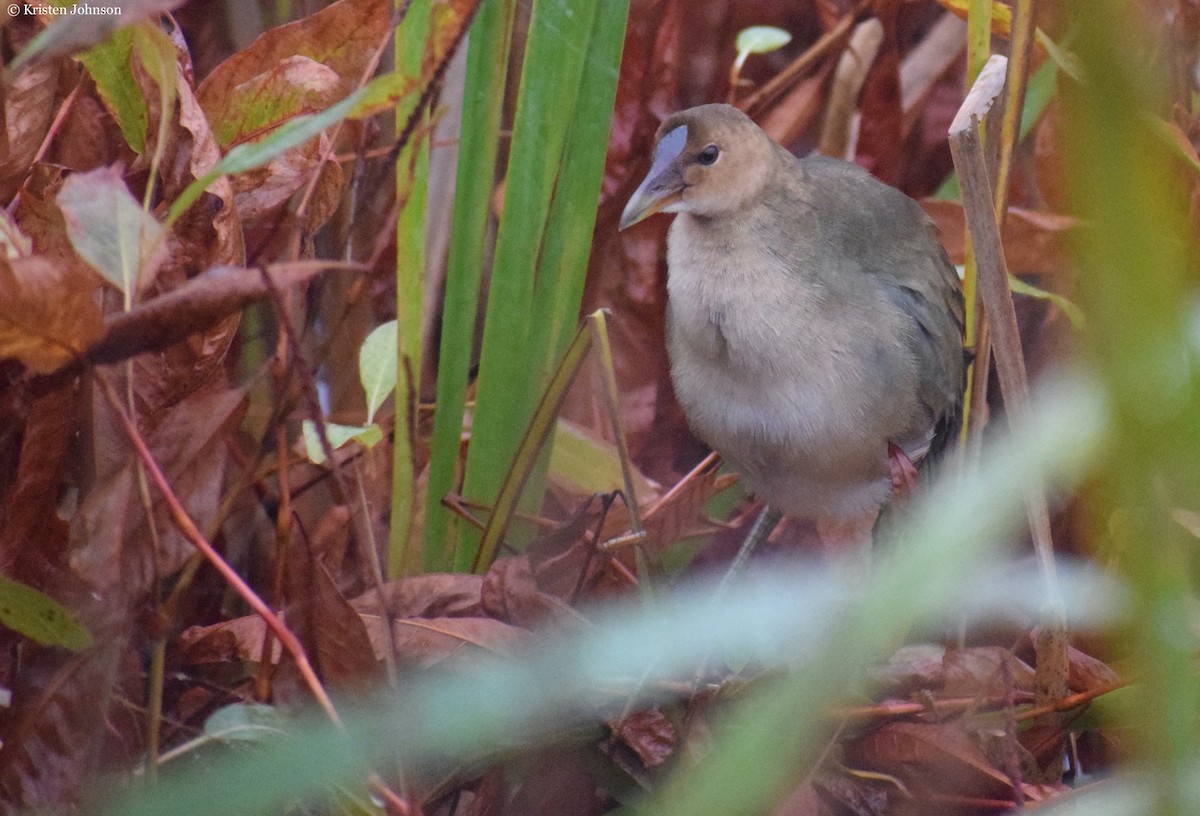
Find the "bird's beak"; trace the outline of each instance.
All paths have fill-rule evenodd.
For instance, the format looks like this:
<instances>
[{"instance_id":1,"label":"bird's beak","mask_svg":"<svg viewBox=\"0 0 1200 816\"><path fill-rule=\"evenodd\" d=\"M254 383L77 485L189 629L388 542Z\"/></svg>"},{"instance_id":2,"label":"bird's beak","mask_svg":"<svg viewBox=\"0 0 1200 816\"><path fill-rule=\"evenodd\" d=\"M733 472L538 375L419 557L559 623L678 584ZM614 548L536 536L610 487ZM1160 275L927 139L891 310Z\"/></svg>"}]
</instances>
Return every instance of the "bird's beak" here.
<instances>
[{"instance_id":1,"label":"bird's beak","mask_svg":"<svg viewBox=\"0 0 1200 816\"><path fill-rule=\"evenodd\" d=\"M646 177L631 197L619 220L619 229L622 230L667 207L680 201L685 184L683 180L682 169L677 160L687 143L687 126L680 126L665 135L658 143L652 165Z\"/></svg>"}]
</instances>

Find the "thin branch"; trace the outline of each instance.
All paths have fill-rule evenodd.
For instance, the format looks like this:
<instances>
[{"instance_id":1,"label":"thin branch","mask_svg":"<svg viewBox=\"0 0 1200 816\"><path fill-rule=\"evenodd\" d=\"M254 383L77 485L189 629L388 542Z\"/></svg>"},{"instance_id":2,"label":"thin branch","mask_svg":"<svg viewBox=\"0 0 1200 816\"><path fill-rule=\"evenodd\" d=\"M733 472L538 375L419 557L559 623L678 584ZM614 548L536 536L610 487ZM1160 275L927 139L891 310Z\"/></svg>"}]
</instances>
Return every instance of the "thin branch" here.
<instances>
[{"instance_id":1,"label":"thin branch","mask_svg":"<svg viewBox=\"0 0 1200 816\"><path fill-rule=\"evenodd\" d=\"M103 377L96 376L105 396L152 481L164 497L170 516L181 533L201 553L235 591L263 620L295 662L301 676L329 718L341 728L343 723L307 657L299 640L282 621L222 557L205 538L185 510L147 446L109 381Z\"/></svg>"}]
</instances>

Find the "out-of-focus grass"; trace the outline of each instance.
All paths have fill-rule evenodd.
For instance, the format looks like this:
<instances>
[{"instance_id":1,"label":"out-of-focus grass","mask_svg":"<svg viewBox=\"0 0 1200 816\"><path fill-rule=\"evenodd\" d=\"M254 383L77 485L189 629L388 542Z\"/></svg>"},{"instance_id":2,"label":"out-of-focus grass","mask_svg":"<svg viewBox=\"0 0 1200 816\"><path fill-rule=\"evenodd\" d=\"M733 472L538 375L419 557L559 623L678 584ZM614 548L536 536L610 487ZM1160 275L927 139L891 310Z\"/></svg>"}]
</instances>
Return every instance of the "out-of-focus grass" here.
<instances>
[{"instance_id":1,"label":"out-of-focus grass","mask_svg":"<svg viewBox=\"0 0 1200 816\"><path fill-rule=\"evenodd\" d=\"M1138 730L1141 760L1150 770L1152 783L1144 788L1155 799L1150 812L1164 816L1196 812L1187 805L1189 779L1194 779L1198 748L1194 620L1197 544L1170 516L1174 508L1195 508L1200 501L1200 373L1196 352L1196 240L1188 220L1188 178L1152 130L1152 116L1167 112L1164 82L1167 73L1150 55L1162 55L1133 7L1117 0L1074 0L1066 5L1081 31L1075 45L1085 81L1064 89L1070 150L1065 154L1075 207L1090 225L1079 246L1079 294L1089 318L1085 346L1112 398L1114 421L1104 469L1105 501L1094 508L1096 529L1106 535L1136 598L1126 645L1136 654L1142 714Z\"/></svg>"}]
</instances>

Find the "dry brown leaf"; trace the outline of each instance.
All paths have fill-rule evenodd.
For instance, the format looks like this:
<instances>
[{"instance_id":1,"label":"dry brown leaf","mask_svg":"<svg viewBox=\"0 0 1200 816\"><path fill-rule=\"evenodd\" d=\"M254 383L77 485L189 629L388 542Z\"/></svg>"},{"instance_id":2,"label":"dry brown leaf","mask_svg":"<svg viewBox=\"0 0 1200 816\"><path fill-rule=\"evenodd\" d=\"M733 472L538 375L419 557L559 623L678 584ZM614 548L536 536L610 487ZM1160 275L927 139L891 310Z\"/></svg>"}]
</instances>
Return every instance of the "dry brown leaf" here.
<instances>
[{"instance_id":1,"label":"dry brown leaf","mask_svg":"<svg viewBox=\"0 0 1200 816\"><path fill-rule=\"evenodd\" d=\"M262 618L255 616L246 616L207 626L191 626L180 633L177 642L183 664L189 666L233 662L258 662L262 656L262 649L266 626ZM277 662L283 653L277 638L273 643L271 658L272 662Z\"/></svg>"},{"instance_id":2,"label":"dry brown leaf","mask_svg":"<svg viewBox=\"0 0 1200 816\"><path fill-rule=\"evenodd\" d=\"M0 358L17 358L32 371L49 374L77 357L104 332L96 296L99 280L94 274L66 261L57 262L40 256L7 260L0 257Z\"/></svg>"},{"instance_id":3,"label":"dry brown leaf","mask_svg":"<svg viewBox=\"0 0 1200 816\"><path fill-rule=\"evenodd\" d=\"M1070 269L1071 243L1081 225L1077 219L1065 215L1010 207L1001 237L1008 267L1015 274L1047 274L1064 273ZM964 223L962 207L959 202L925 199L920 204L937 226L941 242L953 262L961 265L964 261Z\"/></svg>"},{"instance_id":4,"label":"dry brown leaf","mask_svg":"<svg viewBox=\"0 0 1200 816\"><path fill-rule=\"evenodd\" d=\"M528 631L490 618L466 618L399 619L392 622L397 663L400 669L422 669L451 662L458 666L461 661L470 661L485 657L514 657L533 637ZM367 615L365 621L378 655L382 655L382 637L385 630L385 620Z\"/></svg>"},{"instance_id":5,"label":"dry brown leaf","mask_svg":"<svg viewBox=\"0 0 1200 816\"><path fill-rule=\"evenodd\" d=\"M489 615L499 620L525 627L531 627L549 620L560 621L574 617L573 610L561 599L545 592L541 589L530 567L530 559L528 554L497 559L484 577L481 594L483 609Z\"/></svg>"},{"instance_id":6,"label":"dry brown leaf","mask_svg":"<svg viewBox=\"0 0 1200 816\"><path fill-rule=\"evenodd\" d=\"M342 80L333 69L305 56L296 55L286 58L231 88L222 98L213 100L214 105L205 108L218 143L222 149L261 137L293 116L318 112L344 95Z\"/></svg>"},{"instance_id":7,"label":"dry brown leaf","mask_svg":"<svg viewBox=\"0 0 1200 816\"><path fill-rule=\"evenodd\" d=\"M0 139L0 201L10 201L25 179L48 129L54 113L55 96L60 72L60 64L55 61L24 68L14 76L8 76L0 91L0 102L3 106L3 115L0 119L5 130Z\"/></svg>"},{"instance_id":8,"label":"dry brown leaf","mask_svg":"<svg viewBox=\"0 0 1200 816\"><path fill-rule=\"evenodd\" d=\"M1032 692L1034 685L1034 670L1008 650L997 646L980 646L958 649L947 649L943 667L944 693L949 696L968 697L989 697L1008 694L1015 691Z\"/></svg>"},{"instance_id":9,"label":"dry brown leaf","mask_svg":"<svg viewBox=\"0 0 1200 816\"><path fill-rule=\"evenodd\" d=\"M653 708L634 712L618 720L610 721L610 727L615 735L637 754L646 768L659 767L669 759L674 752L677 744L677 734L673 723L657 708Z\"/></svg>"},{"instance_id":10,"label":"dry brown leaf","mask_svg":"<svg viewBox=\"0 0 1200 816\"><path fill-rule=\"evenodd\" d=\"M482 576L475 575L446 573L420 575L389 582L382 587L388 614L396 618L474 617L483 615L481 602ZM350 602L358 612L365 615L381 615L378 593L372 589Z\"/></svg>"},{"instance_id":11,"label":"dry brown leaf","mask_svg":"<svg viewBox=\"0 0 1200 816\"><path fill-rule=\"evenodd\" d=\"M286 615L289 627L297 634L322 681L332 688L342 690L368 690L381 678L380 665L363 619L340 593L332 576L321 561L315 557L306 542L297 537L290 543L286 568Z\"/></svg>"},{"instance_id":12,"label":"dry brown leaf","mask_svg":"<svg viewBox=\"0 0 1200 816\"><path fill-rule=\"evenodd\" d=\"M1003 800L1012 799L1012 788L1006 776L994 767L985 754L960 727L952 724L925 724L906 722L894 722L873 730L847 747L847 760L850 767L886 774L902 781L909 791L919 798L923 794L945 792L961 796L977 796Z\"/></svg>"},{"instance_id":13,"label":"dry brown leaf","mask_svg":"<svg viewBox=\"0 0 1200 816\"><path fill-rule=\"evenodd\" d=\"M150 300L127 313L115 314L106 321L103 337L87 350L87 359L93 363L114 363L146 351L157 350L186 339L190 335L212 329L215 324L235 314L251 302L266 297L268 290L261 270L218 267L209 270L170 292ZM308 280L326 267L318 263L298 263L272 267L269 271L275 286L283 290Z\"/></svg>"},{"instance_id":14,"label":"dry brown leaf","mask_svg":"<svg viewBox=\"0 0 1200 816\"><path fill-rule=\"evenodd\" d=\"M1121 681L1121 677L1112 667L1100 660L1087 654L1073 646L1068 648L1069 673L1068 685L1071 690L1077 692L1086 692L1117 686Z\"/></svg>"}]
</instances>

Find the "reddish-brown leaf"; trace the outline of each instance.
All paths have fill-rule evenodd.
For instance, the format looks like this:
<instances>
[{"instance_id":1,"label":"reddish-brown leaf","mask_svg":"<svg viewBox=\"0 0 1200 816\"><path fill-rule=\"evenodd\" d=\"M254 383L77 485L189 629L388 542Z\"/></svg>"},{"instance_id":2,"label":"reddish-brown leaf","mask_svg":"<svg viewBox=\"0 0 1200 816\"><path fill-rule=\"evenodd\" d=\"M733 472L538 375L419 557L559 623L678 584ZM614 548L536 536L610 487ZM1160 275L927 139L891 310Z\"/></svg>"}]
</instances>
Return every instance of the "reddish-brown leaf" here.
<instances>
[{"instance_id":1,"label":"reddish-brown leaf","mask_svg":"<svg viewBox=\"0 0 1200 816\"><path fill-rule=\"evenodd\" d=\"M658 708L653 708L634 712L620 720L610 721L610 727L615 735L637 754L646 768L659 767L668 760L676 748L677 736L674 724Z\"/></svg>"},{"instance_id":2,"label":"reddish-brown leaf","mask_svg":"<svg viewBox=\"0 0 1200 816\"><path fill-rule=\"evenodd\" d=\"M55 61L29 67L7 77L0 95L0 102L3 106L3 131L0 135L0 201L9 202L28 174L53 117L56 93L61 65Z\"/></svg>"},{"instance_id":3,"label":"reddish-brown leaf","mask_svg":"<svg viewBox=\"0 0 1200 816\"><path fill-rule=\"evenodd\" d=\"M1114 686L1121 682L1121 677L1112 667L1100 660L1087 654L1073 646L1068 648L1069 672L1068 684L1070 689L1077 692L1093 691Z\"/></svg>"},{"instance_id":4,"label":"reddish-brown leaf","mask_svg":"<svg viewBox=\"0 0 1200 816\"><path fill-rule=\"evenodd\" d=\"M332 576L321 561L314 557L305 541L293 540L289 548L286 586L287 602L285 609L288 624L299 637L322 680L333 689L369 689L380 676L380 667L363 619L340 593Z\"/></svg>"},{"instance_id":5,"label":"reddish-brown leaf","mask_svg":"<svg viewBox=\"0 0 1200 816\"><path fill-rule=\"evenodd\" d=\"M156 533L152 538L146 525L146 512L137 489L136 465L130 443L114 429L103 424L110 414L107 404L96 406L97 426L91 464L96 476L72 524L72 566L97 587L110 587L120 582L135 597L150 587L154 576L170 575L195 551L176 528L154 487L150 488ZM145 435L146 443L190 516L203 526L217 514L227 453L221 437L240 420L245 399L244 392L214 384L192 395L169 411L162 422Z\"/></svg>"},{"instance_id":6,"label":"reddish-brown leaf","mask_svg":"<svg viewBox=\"0 0 1200 816\"><path fill-rule=\"evenodd\" d=\"M898 4L889 0L877 12L884 25L884 39L861 93L861 123L855 159L882 180L894 186L900 182L904 161L902 153L904 116L901 107L901 94L899 68L900 62L897 23Z\"/></svg>"},{"instance_id":7,"label":"reddish-brown leaf","mask_svg":"<svg viewBox=\"0 0 1200 816\"><path fill-rule=\"evenodd\" d=\"M946 650L944 661L944 693L949 696L970 697L988 697L1004 695L1017 691L1033 691L1034 670L1006 649L994 646L980 646Z\"/></svg>"},{"instance_id":8,"label":"reddish-brown leaf","mask_svg":"<svg viewBox=\"0 0 1200 816\"><path fill-rule=\"evenodd\" d=\"M1077 219L1066 215L1010 207L1005 222L1002 237L1008 268L1015 274L1064 274L1070 269L1071 244L1076 238L1081 225ZM921 203L926 212L933 220L939 231L939 237L953 263L961 265L964 261L964 219L960 202L925 199Z\"/></svg>"},{"instance_id":9,"label":"reddish-brown leaf","mask_svg":"<svg viewBox=\"0 0 1200 816\"><path fill-rule=\"evenodd\" d=\"M232 96L235 88L268 71L287 58L300 55L331 68L343 80L345 89L360 80L369 60L386 35L391 16L390 4L366 0L339 0L318 12L300 20L265 32L252 43L223 62L201 83L196 94L203 108L211 114L220 110Z\"/></svg>"},{"instance_id":10,"label":"reddish-brown leaf","mask_svg":"<svg viewBox=\"0 0 1200 816\"><path fill-rule=\"evenodd\" d=\"M262 618L255 616L246 616L206 626L191 626L180 633L177 643L183 664L189 666L233 662L257 663L262 657L263 639L267 628ZM277 638L273 643L271 662L277 662L283 653Z\"/></svg>"},{"instance_id":11,"label":"reddish-brown leaf","mask_svg":"<svg viewBox=\"0 0 1200 816\"><path fill-rule=\"evenodd\" d=\"M985 754L960 727L950 724L925 724L905 722L893 722L874 730L847 746L848 761L851 767L887 774L901 780L913 795L946 792L962 796L976 796L1006 800L1012 799L1012 788L1006 776L994 767Z\"/></svg>"}]
</instances>

